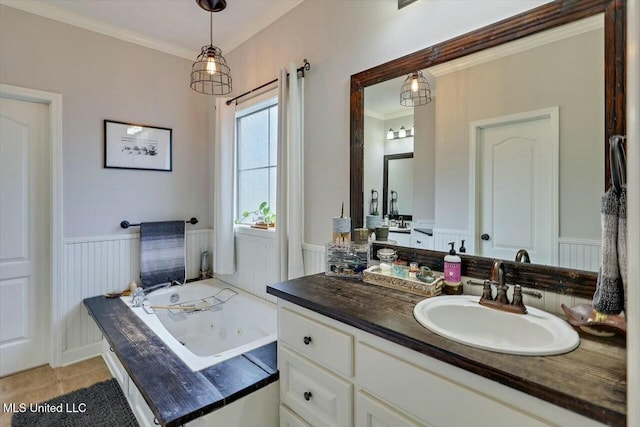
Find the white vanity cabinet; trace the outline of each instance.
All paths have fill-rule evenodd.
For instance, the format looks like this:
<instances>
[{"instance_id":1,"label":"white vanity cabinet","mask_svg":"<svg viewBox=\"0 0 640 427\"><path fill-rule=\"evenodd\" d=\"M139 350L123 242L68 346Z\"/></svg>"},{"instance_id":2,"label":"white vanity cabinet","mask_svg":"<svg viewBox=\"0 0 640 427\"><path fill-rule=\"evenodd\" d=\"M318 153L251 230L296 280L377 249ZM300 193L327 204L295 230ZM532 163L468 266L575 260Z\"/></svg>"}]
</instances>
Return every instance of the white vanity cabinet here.
<instances>
[{"instance_id":1,"label":"white vanity cabinet","mask_svg":"<svg viewBox=\"0 0 640 427\"><path fill-rule=\"evenodd\" d=\"M278 313L279 321L278 362L280 374L280 391L281 403L313 427L346 427L352 425L353 391L352 379L353 368L353 336L326 324L301 314L293 307L279 307ZM299 421L286 416L281 422L281 426L296 425Z\"/></svg>"},{"instance_id":2,"label":"white vanity cabinet","mask_svg":"<svg viewBox=\"0 0 640 427\"><path fill-rule=\"evenodd\" d=\"M412 229L410 236L410 245L408 246L423 249L428 249L433 250L435 245L434 240L433 234L430 235L423 231L420 231L416 229Z\"/></svg>"},{"instance_id":3,"label":"white vanity cabinet","mask_svg":"<svg viewBox=\"0 0 640 427\"><path fill-rule=\"evenodd\" d=\"M389 234L388 238L393 241L395 241L398 246L403 246L407 247L410 246L411 240L411 234L407 232L398 232L390 231Z\"/></svg>"},{"instance_id":4,"label":"white vanity cabinet","mask_svg":"<svg viewBox=\"0 0 640 427\"><path fill-rule=\"evenodd\" d=\"M278 361L280 373L280 394L281 398L280 427L312 426L317 427L412 427L479 426L508 427L516 425L520 427L559 425L602 426L598 422L501 384L440 361L296 305L279 298L279 322Z\"/></svg>"}]
</instances>

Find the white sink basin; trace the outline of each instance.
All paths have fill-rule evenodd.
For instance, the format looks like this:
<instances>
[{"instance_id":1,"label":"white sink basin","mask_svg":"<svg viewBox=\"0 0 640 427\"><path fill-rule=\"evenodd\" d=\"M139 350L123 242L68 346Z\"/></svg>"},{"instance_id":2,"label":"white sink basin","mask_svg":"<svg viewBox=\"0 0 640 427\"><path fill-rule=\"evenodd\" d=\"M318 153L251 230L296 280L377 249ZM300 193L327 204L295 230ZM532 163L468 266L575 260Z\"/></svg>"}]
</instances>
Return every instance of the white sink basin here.
<instances>
[{"instance_id":1,"label":"white sink basin","mask_svg":"<svg viewBox=\"0 0 640 427\"><path fill-rule=\"evenodd\" d=\"M534 355L541 356L562 354L575 349L579 344L579 336L567 322L551 314L532 307L527 307L528 314L513 314L486 307L479 304L479 296L459 295L461 296L440 296L426 299L418 303L414 309L414 316L419 323L436 334L460 343L479 348L496 352L519 355Z\"/></svg>"}]
</instances>

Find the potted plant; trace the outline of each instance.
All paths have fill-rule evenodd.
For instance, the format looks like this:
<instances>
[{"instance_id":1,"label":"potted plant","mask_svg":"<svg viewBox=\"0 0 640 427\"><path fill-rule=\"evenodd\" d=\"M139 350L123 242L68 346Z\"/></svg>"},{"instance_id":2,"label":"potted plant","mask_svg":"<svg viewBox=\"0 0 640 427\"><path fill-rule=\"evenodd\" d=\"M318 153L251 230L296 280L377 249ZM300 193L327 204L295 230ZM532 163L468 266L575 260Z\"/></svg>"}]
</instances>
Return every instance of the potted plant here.
<instances>
[{"instance_id":1,"label":"potted plant","mask_svg":"<svg viewBox=\"0 0 640 427\"><path fill-rule=\"evenodd\" d=\"M341 217L333 217L333 241L339 240L340 241L350 241L351 223L351 217L344 217L344 203L343 201L341 211Z\"/></svg>"},{"instance_id":2,"label":"potted plant","mask_svg":"<svg viewBox=\"0 0 640 427\"><path fill-rule=\"evenodd\" d=\"M252 217L251 227L265 229L267 229L271 227L275 227L276 214L274 210L273 212L270 207L266 201L262 201L256 210L252 211L247 211L243 212L241 218L236 222L241 223L245 223L246 219L250 216Z\"/></svg>"}]
</instances>

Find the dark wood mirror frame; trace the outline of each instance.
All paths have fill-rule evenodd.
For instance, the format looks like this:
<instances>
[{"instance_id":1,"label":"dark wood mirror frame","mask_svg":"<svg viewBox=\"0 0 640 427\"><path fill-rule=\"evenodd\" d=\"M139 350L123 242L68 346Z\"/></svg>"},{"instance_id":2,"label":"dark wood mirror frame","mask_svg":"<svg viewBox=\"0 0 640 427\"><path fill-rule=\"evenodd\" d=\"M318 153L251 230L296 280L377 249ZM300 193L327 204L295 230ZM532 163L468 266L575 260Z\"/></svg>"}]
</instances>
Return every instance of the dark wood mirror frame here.
<instances>
[{"instance_id":1,"label":"dark wood mirror frame","mask_svg":"<svg viewBox=\"0 0 640 427\"><path fill-rule=\"evenodd\" d=\"M608 139L613 135L625 133L625 66L626 0L557 0L547 4L479 29L374 67L351 76L350 103L350 212L353 228L363 227L364 119L364 88L376 84L486 49L600 13L604 13L605 55L605 141L603 145L605 161L605 189L610 186L609 178L610 172ZM533 264L517 264L508 262L506 274L508 280L524 285L587 298L591 298L595 289L597 273ZM489 273L492 259L465 255L466 263L475 265L469 273L483 276ZM406 254L435 260L444 256L442 252L402 248ZM540 277L546 277L545 283L540 282Z\"/></svg>"}]
</instances>

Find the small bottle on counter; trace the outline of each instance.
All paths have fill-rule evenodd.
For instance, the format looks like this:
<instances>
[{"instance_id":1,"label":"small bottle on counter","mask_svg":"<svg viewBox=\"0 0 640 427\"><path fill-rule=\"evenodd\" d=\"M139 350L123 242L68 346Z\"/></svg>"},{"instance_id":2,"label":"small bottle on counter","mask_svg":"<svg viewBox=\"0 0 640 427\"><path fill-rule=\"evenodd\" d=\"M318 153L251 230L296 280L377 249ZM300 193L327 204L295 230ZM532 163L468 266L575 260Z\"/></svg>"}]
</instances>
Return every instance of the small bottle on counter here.
<instances>
[{"instance_id":1,"label":"small bottle on counter","mask_svg":"<svg viewBox=\"0 0 640 427\"><path fill-rule=\"evenodd\" d=\"M448 255L445 256L444 261L444 280L443 293L451 295L457 295L462 294L463 287L461 284L461 258L456 253L454 247L456 242L450 242L449 244L451 248Z\"/></svg>"},{"instance_id":2,"label":"small bottle on counter","mask_svg":"<svg viewBox=\"0 0 640 427\"><path fill-rule=\"evenodd\" d=\"M419 265L417 262L411 262L409 265L409 277L412 278L417 278L417 274L420 272Z\"/></svg>"}]
</instances>

